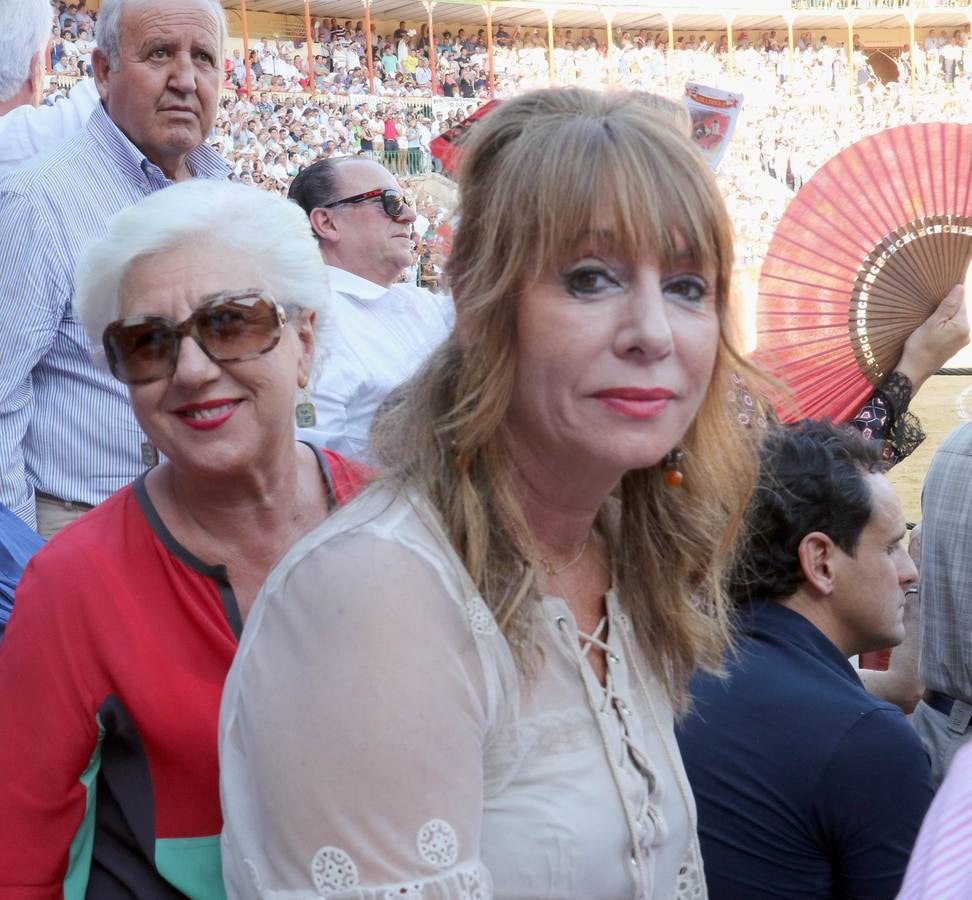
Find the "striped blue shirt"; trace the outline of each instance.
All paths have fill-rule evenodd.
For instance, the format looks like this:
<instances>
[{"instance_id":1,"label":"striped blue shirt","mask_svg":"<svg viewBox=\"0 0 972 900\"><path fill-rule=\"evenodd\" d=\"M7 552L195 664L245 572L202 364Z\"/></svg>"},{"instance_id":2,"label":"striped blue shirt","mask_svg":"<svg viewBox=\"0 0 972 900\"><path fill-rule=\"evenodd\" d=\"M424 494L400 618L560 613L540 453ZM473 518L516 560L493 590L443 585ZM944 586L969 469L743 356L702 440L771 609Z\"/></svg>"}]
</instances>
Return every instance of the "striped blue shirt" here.
<instances>
[{"instance_id":1,"label":"striped blue shirt","mask_svg":"<svg viewBox=\"0 0 972 900\"><path fill-rule=\"evenodd\" d=\"M106 236L112 215L172 183L112 122L99 102L83 130L0 180L0 448L0 500L33 528L35 524L35 490L74 502L97 504L134 479L143 469L140 447L144 437L132 411L126 387L92 361L92 346L71 308L76 264L89 240ZM205 143L186 157L190 171L199 177L226 178L229 165Z\"/></svg>"}]
</instances>

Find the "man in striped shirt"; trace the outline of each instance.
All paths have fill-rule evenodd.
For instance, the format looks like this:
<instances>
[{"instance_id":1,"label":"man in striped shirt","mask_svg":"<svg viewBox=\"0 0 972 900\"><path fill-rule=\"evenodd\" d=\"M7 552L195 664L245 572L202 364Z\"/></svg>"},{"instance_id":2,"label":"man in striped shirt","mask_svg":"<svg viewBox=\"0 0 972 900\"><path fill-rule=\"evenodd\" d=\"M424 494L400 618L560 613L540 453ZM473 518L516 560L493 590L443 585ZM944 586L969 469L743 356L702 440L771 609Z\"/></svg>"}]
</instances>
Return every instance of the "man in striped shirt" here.
<instances>
[{"instance_id":1,"label":"man in striped shirt","mask_svg":"<svg viewBox=\"0 0 972 900\"><path fill-rule=\"evenodd\" d=\"M972 746L966 746L957 754L946 778L924 820L910 861L902 888L897 900L968 900L972 895Z\"/></svg>"},{"instance_id":2,"label":"man in striped shirt","mask_svg":"<svg viewBox=\"0 0 972 900\"><path fill-rule=\"evenodd\" d=\"M143 438L129 404L127 390L91 359L93 350L71 308L76 263L89 239L104 235L114 214L152 192L189 177L227 178L228 166L205 141L212 129L217 107L227 23L218 0L168 0L164 5L145 0L104 0L100 8L93 64L100 100L83 131L0 180L0 238L4 259L0 275L0 501L46 536L130 482L144 467Z\"/></svg>"},{"instance_id":3,"label":"man in striped shirt","mask_svg":"<svg viewBox=\"0 0 972 900\"><path fill-rule=\"evenodd\" d=\"M913 715L912 723L919 734L931 759L933 781L936 787L942 782L956 753L972 739L972 579L969 574L972 549L972 423L966 423L953 431L939 447L929 467L922 491L922 537L920 589L919 593L921 624L919 671L926 690Z\"/></svg>"}]
</instances>

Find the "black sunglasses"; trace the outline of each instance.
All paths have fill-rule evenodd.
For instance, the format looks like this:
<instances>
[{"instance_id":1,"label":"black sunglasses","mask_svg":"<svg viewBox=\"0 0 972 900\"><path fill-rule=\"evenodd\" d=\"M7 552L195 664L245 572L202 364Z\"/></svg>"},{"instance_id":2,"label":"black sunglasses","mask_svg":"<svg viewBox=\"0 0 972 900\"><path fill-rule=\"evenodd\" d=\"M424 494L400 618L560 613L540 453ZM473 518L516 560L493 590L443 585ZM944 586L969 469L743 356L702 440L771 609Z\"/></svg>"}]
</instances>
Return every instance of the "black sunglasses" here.
<instances>
[{"instance_id":1,"label":"black sunglasses","mask_svg":"<svg viewBox=\"0 0 972 900\"><path fill-rule=\"evenodd\" d=\"M170 376L175 372L182 338L190 335L210 359L217 362L241 361L254 358L272 350L278 342L289 311L295 315L297 307L284 308L264 292L256 289L220 292L205 298L185 321L178 323L162 316L138 315L114 321L107 326L103 334L103 344L110 370L119 381L131 385L145 384Z\"/></svg>"},{"instance_id":2,"label":"black sunglasses","mask_svg":"<svg viewBox=\"0 0 972 900\"><path fill-rule=\"evenodd\" d=\"M410 206L405 196L399 189L376 189L326 204L322 208L327 209L346 204L355 204L374 199L380 199L383 210L389 217L396 221L401 218L406 206Z\"/></svg>"}]
</instances>

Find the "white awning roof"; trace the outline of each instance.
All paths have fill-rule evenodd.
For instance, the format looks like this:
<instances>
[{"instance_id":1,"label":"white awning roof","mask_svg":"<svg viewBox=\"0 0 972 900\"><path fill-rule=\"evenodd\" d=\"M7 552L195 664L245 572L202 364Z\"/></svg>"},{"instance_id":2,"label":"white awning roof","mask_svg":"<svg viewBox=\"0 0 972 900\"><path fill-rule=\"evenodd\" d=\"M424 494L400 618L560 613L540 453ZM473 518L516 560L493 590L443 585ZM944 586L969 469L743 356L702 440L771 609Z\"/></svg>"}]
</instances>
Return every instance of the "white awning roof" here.
<instances>
[{"instance_id":1,"label":"white awning roof","mask_svg":"<svg viewBox=\"0 0 972 900\"><path fill-rule=\"evenodd\" d=\"M511 0L493 0L493 23L511 26L547 27L546 8L555 8L554 26L564 28L604 27L604 11L612 11L614 24L619 27L663 31L667 29L666 13L675 16L675 27L679 32L725 30L725 16L732 15L733 31L785 29L787 17L792 16L795 28L806 30L847 28L849 16L855 29L907 27L906 9L861 9L841 11L830 9L792 9L789 0L755 0L743 7L726 6L716 11L711 4L673 0L663 7L653 9L636 2L614 2L604 5L569 0L549 4ZM421 0L372 0L371 18L384 21L403 20L411 24L427 21L428 13ZM486 21L484 4L478 0L454 2L435 2L433 20L444 25ZM340 20L364 18L364 0L310 0L311 17L334 17ZM958 9L914 9L918 28L963 27L969 20L965 12ZM304 0L247 0L247 11L304 17ZM223 7L236 13L231 20L239 16L240 0L223 0Z\"/></svg>"}]
</instances>

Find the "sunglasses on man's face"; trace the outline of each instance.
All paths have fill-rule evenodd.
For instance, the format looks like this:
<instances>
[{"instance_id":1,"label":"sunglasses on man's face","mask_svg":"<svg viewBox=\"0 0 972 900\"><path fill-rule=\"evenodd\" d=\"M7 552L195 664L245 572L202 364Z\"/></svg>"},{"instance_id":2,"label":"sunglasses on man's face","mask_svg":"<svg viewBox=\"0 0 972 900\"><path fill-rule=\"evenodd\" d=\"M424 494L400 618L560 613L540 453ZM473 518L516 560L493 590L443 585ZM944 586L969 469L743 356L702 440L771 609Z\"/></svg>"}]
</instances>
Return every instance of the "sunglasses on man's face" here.
<instances>
[{"instance_id":1,"label":"sunglasses on man's face","mask_svg":"<svg viewBox=\"0 0 972 900\"><path fill-rule=\"evenodd\" d=\"M377 189L325 204L322 208L327 209L346 204L356 204L379 198L382 208L386 215L397 221L402 217L406 206L411 206L402 192L396 189Z\"/></svg>"},{"instance_id":2,"label":"sunglasses on man's face","mask_svg":"<svg viewBox=\"0 0 972 900\"><path fill-rule=\"evenodd\" d=\"M162 316L138 315L118 320L108 325L103 334L103 345L111 372L121 382L131 385L141 385L171 376L176 370L182 337L190 336L211 360L218 362L243 361L265 354L276 346L286 323L288 310L295 314L296 307L284 308L265 292L255 289L224 292L206 297L187 319L179 324Z\"/></svg>"}]
</instances>

